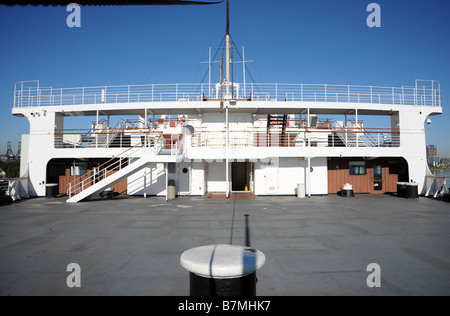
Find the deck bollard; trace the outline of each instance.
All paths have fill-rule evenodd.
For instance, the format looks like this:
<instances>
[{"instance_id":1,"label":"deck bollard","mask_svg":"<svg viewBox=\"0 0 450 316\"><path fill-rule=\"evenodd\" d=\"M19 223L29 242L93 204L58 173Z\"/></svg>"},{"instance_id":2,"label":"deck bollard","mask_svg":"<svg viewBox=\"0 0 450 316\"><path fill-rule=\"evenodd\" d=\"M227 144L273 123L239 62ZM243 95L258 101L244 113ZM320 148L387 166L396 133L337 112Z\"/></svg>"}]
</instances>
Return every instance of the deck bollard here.
<instances>
[{"instance_id":1,"label":"deck bollard","mask_svg":"<svg viewBox=\"0 0 450 316\"><path fill-rule=\"evenodd\" d=\"M51 184L46 184L46 193L45 198L51 199L52 198L56 198L58 193L58 189L59 185L57 184L49 183Z\"/></svg>"},{"instance_id":2,"label":"deck bollard","mask_svg":"<svg viewBox=\"0 0 450 316\"><path fill-rule=\"evenodd\" d=\"M190 249L182 254L180 260L181 266L190 272L190 296L219 296L223 297L236 296L245 296L249 297L256 296L256 284L257 282L256 273L265 263L265 255L260 251L250 247L237 246L233 245L211 245Z\"/></svg>"},{"instance_id":3,"label":"deck bollard","mask_svg":"<svg viewBox=\"0 0 450 316\"><path fill-rule=\"evenodd\" d=\"M417 199L419 198L418 191L418 184L416 183L406 183L406 198L409 199Z\"/></svg>"},{"instance_id":4,"label":"deck bollard","mask_svg":"<svg viewBox=\"0 0 450 316\"><path fill-rule=\"evenodd\" d=\"M400 197L405 198L406 196L406 184L408 183L402 182L397 182L397 196Z\"/></svg>"},{"instance_id":5,"label":"deck bollard","mask_svg":"<svg viewBox=\"0 0 450 316\"><path fill-rule=\"evenodd\" d=\"M354 197L354 195L353 186L350 184L348 183L343 185L343 189L341 193L341 196L344 197Z\"/></svg>"}]
</instances>

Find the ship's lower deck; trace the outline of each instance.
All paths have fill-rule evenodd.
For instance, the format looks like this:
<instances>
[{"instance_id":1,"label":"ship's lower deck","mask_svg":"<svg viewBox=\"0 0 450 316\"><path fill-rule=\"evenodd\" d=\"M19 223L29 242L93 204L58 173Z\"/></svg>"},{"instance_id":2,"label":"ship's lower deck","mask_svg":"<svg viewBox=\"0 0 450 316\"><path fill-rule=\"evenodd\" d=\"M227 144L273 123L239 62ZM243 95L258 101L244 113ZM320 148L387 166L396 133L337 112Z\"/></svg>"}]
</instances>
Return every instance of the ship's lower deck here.
<instances>
[{"instance_id":1,"label":"ship's lower deck","mask_svg":"<svg viewBox=\"0 0 450 316\"><path fill-rule=\"evenodd\" d=\"M150 163L144 168L112 186L113 192L135 196L166 196L167 185L166 181L175 180L177 196L203 196L216 193L247 193L255 196L276 195L297 195L298 184L305 184L306 195L323 195L340 193L345 183L353 184L354 193L361 193L380 194L397 191L396 182L409 182L408 165L405 159L396 157L388 157L367 159L359 157L333 158L313 158L309 160L303 157L295 158L271 158L260 160L245 159L241 160L230 160L227 165L226 160L191 160L185 159L181 162L165 163ZM105 162L106 159L52 159L47 166L47 176L46 183L53 183L58 184L60 194L68 194L69 184L77 180L83 182L84 188L95 184L96 180L90 180L86 177L94 169ZM127 162L123 160L122 165L126 166ZM111 174L117 171L111 170Z\"/></svg>"}]
</instances>

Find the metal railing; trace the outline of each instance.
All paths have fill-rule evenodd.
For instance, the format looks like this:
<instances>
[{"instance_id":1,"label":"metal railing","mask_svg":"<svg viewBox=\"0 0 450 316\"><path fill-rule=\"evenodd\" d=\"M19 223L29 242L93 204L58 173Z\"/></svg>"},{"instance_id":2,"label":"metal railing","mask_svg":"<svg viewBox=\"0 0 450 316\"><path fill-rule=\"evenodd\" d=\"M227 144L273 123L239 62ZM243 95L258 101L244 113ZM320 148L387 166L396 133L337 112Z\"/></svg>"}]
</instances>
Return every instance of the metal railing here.
<instances>
[{"instance_id":1,"label":"metal railing","mask_svg":"<svg viewBox=\"0 0 450 316\"><path fill-rule=\"evenodd\" d=\"M153 102L178 102L205 101L217 99L217 91L208 84L159 84L66 88L57 89L50 87L40 87L38 82L32 84L25 82L20 82L15 84L13 107L63 106L72 105L132 103ZM441 96L440 83L430 80L431 84L421 86L416 82L416 87L391 87L344 85L312 84L239 84L233 94L238 100L257 101L288 101L354 103L387 104L425 106L441 106Z\"/></svg>"},{"instance_id":2,"label":"metal railing","mask_svg":"<svg viewBox=\"0 0 450 316\"><path fill-rule=\"evenodd\" d=\"M350 128L346 127L341 129L314 129L302 128L295 130L289 130L284 132L273 130L269 132L263 130L243 131L230 131L228 138L229 147L236 148L261 147L367 147L371 147L375 148L384 147L400 147L399 129ZM191 141L191 146L197 148L221 148L226 147L227 141L226 131L204 131L193 134Z\"/></svg>"},{"instance_id":3,"label":"metal railing","mask_svg":"<svg viewBox=\"0 0 450 316\"><path fill-rule=\"evenodd\" d=\"M98 149L103 148L122 148L126 149L138 147L159 148L158 154L175 156L180 155L184 147L185 141L185 134L165 134L160 131L151 131L148 129L142 129L136 128L134 129L109 129L102 131L94 131L86 129L82 129L76 130L72 129L62 130L55 130L54 141L55 148L60 149L79 149L94 148Z\"/></svg>"},{"instance_id":4,"label":"metal railing","mask_svg":"<svg viewBox=\"0 0 450 316\"><path fill-rule=\"evenodd\" d=\"M122 169L122 168L131 164L133 159L144 152L144 151L149 150L146 145L145 141L143 141L138 144L128 149L122 153L109 160L103 164L98 167L93 169L84 175L77 177L74 176L74 180L67 185L67 193L70 199L74 195L78 194L93 185L105 179L109 176ZM162 146L158 146L158 148L155 148L155 155L161 147Z\"/></svg>"},{"instance_id":5,"label":"metal railing","mask_svg":"<svg viewBox=\"0 0 450 316\"><path fill-rule=\"evenodd\" d=\"M146 138L149 144L156 143L162 134L162 132L156 131L150 131L150 129L130 128L107 128L103 129L59 129L55 130L55 148L129 148L144 140L142 138Z\"/></svg>"},{"instance_id":6,"label":"metal railing","mask_svg":"<svg viewBox=\"0 0 450 316\"><path fill-rule=\"evenodd\" d=\"M131 165L144 155L168 155L180 157L182 158L185 141L185 135L176 137L171 135L169 145L163 134L158 134L158 138L154 138L152 133L151 137L146 137L140 142L114 157L103 164L93 169L84 175L78 177L74 177L74 180L67 185L67 192L69 198L80 193L86 189L105 179L126 167Z\"/></svg>"}]
</instances>

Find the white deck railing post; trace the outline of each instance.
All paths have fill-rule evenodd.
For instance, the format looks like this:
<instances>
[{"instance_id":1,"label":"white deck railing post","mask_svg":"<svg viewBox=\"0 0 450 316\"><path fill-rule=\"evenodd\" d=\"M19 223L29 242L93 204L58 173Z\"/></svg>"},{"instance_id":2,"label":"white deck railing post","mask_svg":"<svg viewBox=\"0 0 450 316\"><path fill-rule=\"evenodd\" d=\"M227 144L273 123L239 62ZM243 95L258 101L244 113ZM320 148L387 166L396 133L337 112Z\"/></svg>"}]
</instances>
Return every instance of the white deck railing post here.
<instances>
[{"instance_id":1,"label":"white deck railing post","mask_svg":"<svg viewBox=\"0 0 450 316\"><path fill-rule=\"evenodd\" d=\"M301 100L303 103L303 84L301 84Z\"/></svg>"}]
</instances>

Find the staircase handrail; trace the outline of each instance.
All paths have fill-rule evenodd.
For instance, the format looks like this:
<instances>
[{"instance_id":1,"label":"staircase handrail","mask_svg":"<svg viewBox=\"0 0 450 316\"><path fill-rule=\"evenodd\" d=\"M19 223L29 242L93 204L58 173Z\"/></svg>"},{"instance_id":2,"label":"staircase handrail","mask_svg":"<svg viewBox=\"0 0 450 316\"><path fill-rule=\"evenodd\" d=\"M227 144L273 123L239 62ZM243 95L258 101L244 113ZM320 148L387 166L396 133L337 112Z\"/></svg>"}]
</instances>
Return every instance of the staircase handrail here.
<instances>
[{"instance_id":1,"label":"staircase handrail","mask_svg":"<svg viewBox=\"0 0 450 316\"><path fill-rule=\"evenodd\" d=\"M118 165L120 169L122 163L121 159L117 160L118 158L124 158L124 155L134 149L139 148L135 154L139 153L141 150L146 149L150 147L148 141L147 136L143 141L128 149L112 158L101 165L93 169L85 175L80 177L79 179L75 179L66 186L68 186L67 191L70 198L74 192L76 196L78 190L83 191L86 181L94 181L96 176L101 176L102 172L106 179L108 170L114 170ZM156 141L152 141L151 144L155 144L161 143L163 138L162 133L158 132L154 134L160 134ZM156 148L156 155L158 152L158 148L161 149L162 145L159 146L154 148ZM140 145L144 145L142 149Z\"/></svg>"}]
</instances>

